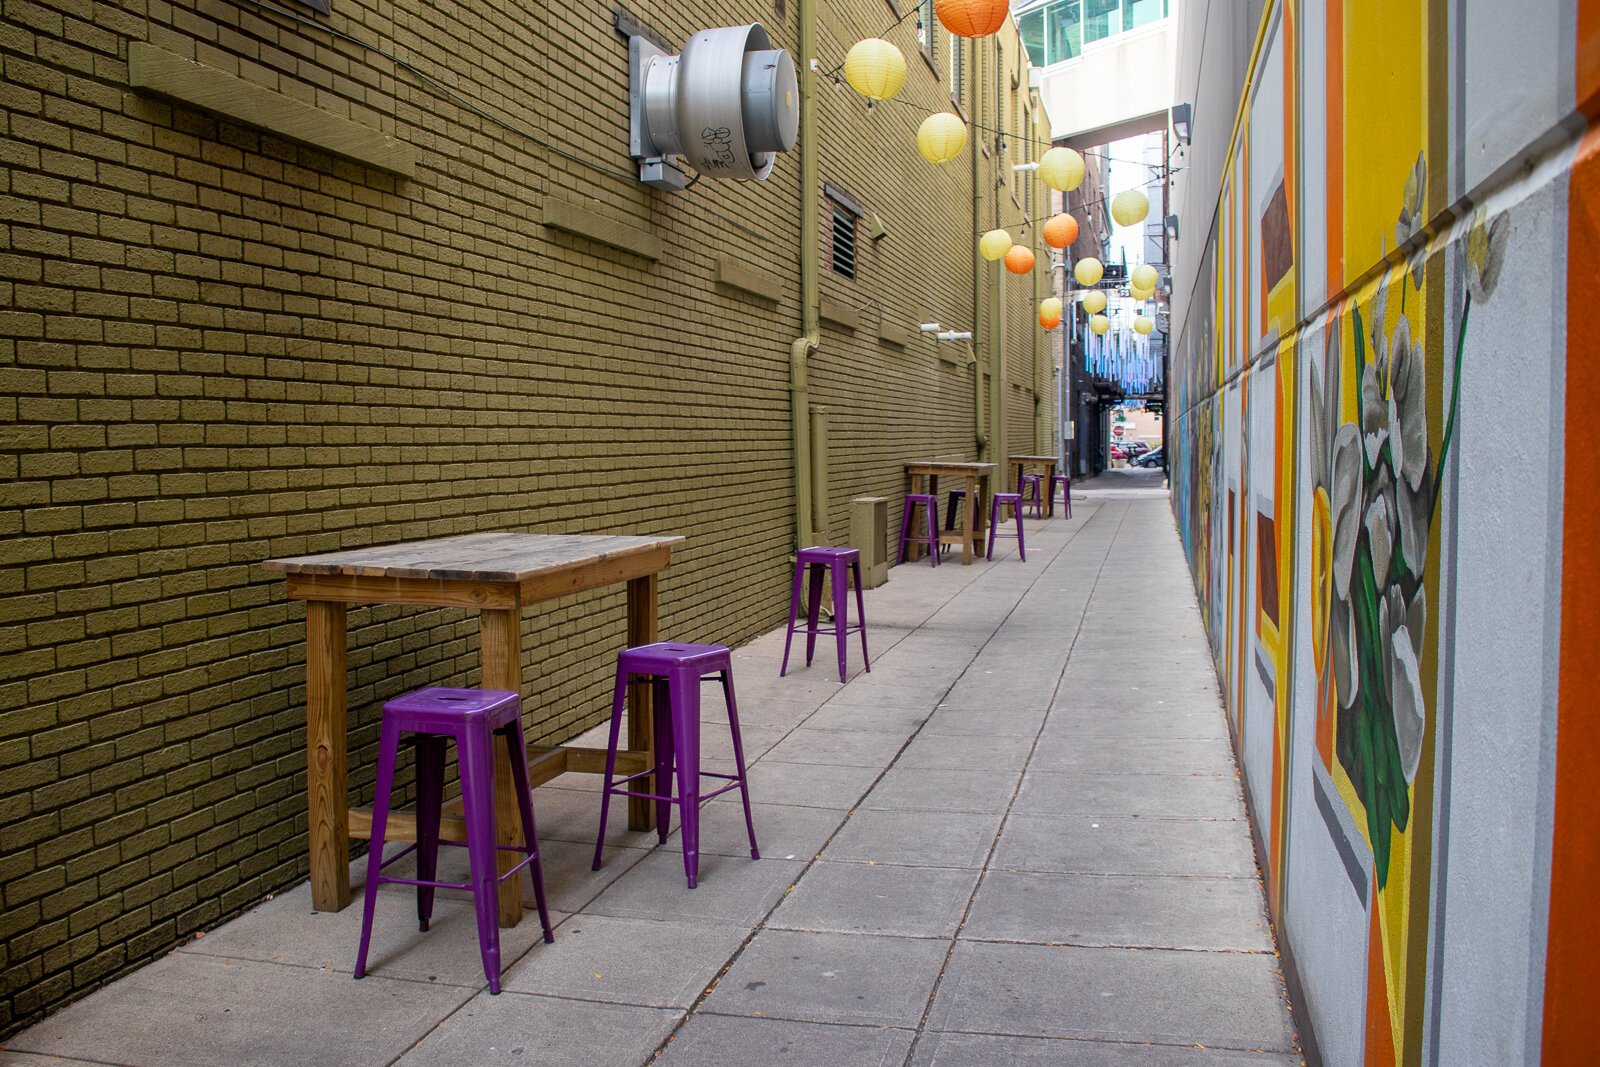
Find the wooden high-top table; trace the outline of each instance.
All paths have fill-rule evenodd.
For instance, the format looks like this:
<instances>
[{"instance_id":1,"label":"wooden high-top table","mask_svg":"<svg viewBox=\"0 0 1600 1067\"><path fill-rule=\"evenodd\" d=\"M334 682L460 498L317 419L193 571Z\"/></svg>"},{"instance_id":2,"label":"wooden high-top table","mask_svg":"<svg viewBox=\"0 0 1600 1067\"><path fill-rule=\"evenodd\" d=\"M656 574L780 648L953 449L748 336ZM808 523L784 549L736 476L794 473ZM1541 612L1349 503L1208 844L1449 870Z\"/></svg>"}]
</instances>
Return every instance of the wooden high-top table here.
<instances>
[{"instance_id":1,"label":"wooden high-top table","mask_svg":"<svg viewBox=\"0 0 1600 1067\"><path fill-rule=\"evenodd\" d=\"M1052 480L1055 474L1058 461L1057 456L1019 455L1009 455L1008 459L1014 468L1013 491L1019 492L1022 478L1028 465L1043 467L1041 491L1043 496L1045 514L1053 518L1054 510Z\"/></svg>"},{"instance_id":2,"label":"wooden high-top table","mask_svg":"<svg viewBox=\"0 0 1600 1067\"><path fill-rule=\"evenodd\" d=\"M307 739L310 872L314 909L334 912L350 904L349 839L370 837L371 809L347 809L346 716L346 614L348 605L386 604L459 607L480 612L482 687L521 693L521 610L532 604L615 583L627 582L627 646L647 644L657 640L657 575L669 565L671 550L683 537L560 535L490 532L408 542L262 562L263 569L286 575L288 597L307 601ZM649 684L629 686L628 751L618 753L617 773L628 774L654 767ZM528 746L531 784L540 785L565 771L604 772L605 750L572 746ZM496 825L501 844L516 844L521 838L509 761L502 746L495 746ZM515 925L522 913L521 879L508 879L500 884L500 924ZM391 810L385 836L391 841L415 839L415 816ZM650 801L630 800L630 829L654 828L654 806ZM466 840L463 820L447 813L440 830L445 839ZM502 873L516 863L515 853L501 851L498 866Z\"/></svg>"},{"instance_id":3,"label":"wooden high-top table","mask_svg":"<svg viewBox=\"0 0 1600 1067\"><path fill-rule=\"evenodd\" d=\"M937 504L938 478L962 478L966 492L967 506L963 508L962 530L939 533L939 544L959 545L962 549L963 565L972 564L975 554L983 555L988 520L990 483L996 464L990 463L927 460L909 462L904 465L911 481L911 494L929 493L935 497L936 505L928 520L936 528L940 527ZM920 554L920 544L912 541L908 558L917 559Z\"/></svg>"}]
</instances>

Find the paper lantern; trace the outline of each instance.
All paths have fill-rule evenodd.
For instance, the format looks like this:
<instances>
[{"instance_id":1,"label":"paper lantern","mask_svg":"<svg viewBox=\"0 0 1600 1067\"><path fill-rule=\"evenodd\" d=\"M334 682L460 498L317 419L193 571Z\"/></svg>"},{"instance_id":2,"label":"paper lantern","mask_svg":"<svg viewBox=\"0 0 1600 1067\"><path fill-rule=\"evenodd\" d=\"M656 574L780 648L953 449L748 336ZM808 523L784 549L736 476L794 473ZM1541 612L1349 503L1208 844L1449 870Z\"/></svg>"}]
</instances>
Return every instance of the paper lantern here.
<instances>
[{"instance_id":1,"label":"paper lantern","mask_svg":"<svg viewBox=\"0 0 1600 1067\"><path fill-rule=\"evenodd\" d=\"M935 8L939 20L951 34L971 38L988 36L996 32L1005 21L1009 13L1009 0L936 0Z\"/></svg>"},{"instance_id":2,"label":"paper lantern","mask_svg":"<svg viewBox=\"0 0 1600 1067\"><path fill-rule=\"evenodd\" d=\"M1019 244L1015 244L1005 253L1004 260L1006 268L1012 273L1021 275L1029 273L1034 269L1035 261L1034 253L1028 248Z\"/></svg>"},{"instance_id":3,"label":"paper lantern","mask_svg":"<svg viewBox=\"0 0 1600 1067\"><path fill-rule=\"evenodd\" d=\"M1085 172L1084 160L1075 150L1062 147L1056 147L1045 151L1039 162L1038 173L1041 180L1050 188L1060 191L1070 191L1075 189L1082 183Z\"/></svg>"},{"instance_id":4,"label":"paper lantern","mask_svg":"<svg viewBox=\"0 0 1600 1067\"><path fill-rule=\"evenodd\" d=\"M1078 261L1074 268L1074 277L1081 286L1091 287L1097 284L1103 276L1104 270L1103 265L1097 258L1087 257Z\"/></svg>"},{"instance_id":5,"label":"paper lantern","mask_svg":"<svg viewBox=\"0 0 1600 1067\"><path fill-rule=\"evenodd\" d=\"M1121 226L1132 226L1145 219L1149 211L1149 202L1145 194L1137 189L1129 189L1114 195L1111 204L1111 214L1115 222Z\"/></svg>"},{"instance_id":6,"label":"paper lantern","mask_svg":"<svg viewBox=\"0 0 1600 1067\"><path fill-rule=\"evenodd\" d=\"M1059 213L1045 222L1042 233L1045 241L1050 247L1059 249L1068 247L1078 238L1079 226L1074 216L1066 213Z\"/></svg>"},{"instance_id":7,"label":"paper lantern","mask_svg":"<svg viewBox=\"0 0 1600 1067\"><path fill-rule=\"evenodd\" d=\"M1084 295L1081 301L1081 306L1086 313L1093 314L1100 312L1105 308L1107 301L1104 291L1095 290Z\"/></svg>"},{"instance_id":8,"label":"paper lantern","mask_svg":"<svg viewBox=\"0 0 1600 1067\"><path fill-rule=\"evenodd\" d=\"M1007 253L1014 243L1008 231L1001 229L996 229L985 233L979 241L979 252L984 259L992 262L1002 259Z\"/></svg>"},{"instance_id":9,"label":"paper lantern","mask_svg":"<svg viewBox=\"0 0 1600 1067\"><path fill-rule=\"evenodd\" d=\"M1110 325L1110 321L1104 314L1096 314L1091 317L1089 321L1089 327L1096 335L1104 335L1109 329Z\"/></svg>"},{"instance_id":10,"label":"paper lantern","mask_svg":"<svg viewBox=\"0 0 1600 1067\"><path fill-rule=\"evenodd\" d=\"M1151 299L1154 294L1153 289L1140 289L1134 288L1130 290L1130 297L1137 301L1145 301Z\"/></svg>"},{"instance_id":11,"label":"paper lantern","mask_svg":"<svg viewBox=\"0 0 1600 1067\"><path fill-rule=\"evenodd\" d=\"M940 164L956 158L966 146L968 135L965 123L956 115L945 112L930 115L920 124L916 137L919 153L930 163Z\"/></svg>"},{"instance_id":12,"label":"paper lantern","mask_svg":"<svg viewBox=\"0 0 1600 1067\"><path fill-rule=\"evenodd\" d=\"M1052 296L1041 301L1039 307L1039 321L1042 328L1052 329L1059 325L1062 315L1062 301Z\"/></svg>"},{"instance_id":13,"label":"paper lantern","mask_svg":"<svg viewBox=\"0 0 1600 1067\"><path fill-rule=\"evenodd\" d=\"M844 77L854 90L874 100L886 100L895 96L903 85L906 77L906 63L900 50L889 42L876 38L867 38L856 43L848 50L843 66Z\"/></svg>"},{"instance_id":14,"label":"paper lantern","mask_svg":"<svg viewBox=\"0 0 1600 1067\"><path fill-rule=\"evenodd\" d=\"M1133 323L1133 328L1135 332L1141 335L1149 335L1154 328L1154 322L1150 318L1143 316L1137 316Z\"/></svg>"},{"instance_id":15,"label":"paper lantern","mask_svg":"<svg viewBox=\"0 0 1600 1067\"><path fill-rule=\"evenodd\" d=\"M1129 275L1130 286L1135 289L1153 291L1159 280L1159 274L1155 267L1147 264L1134 268Z\"/></svg>"}]
</instances>

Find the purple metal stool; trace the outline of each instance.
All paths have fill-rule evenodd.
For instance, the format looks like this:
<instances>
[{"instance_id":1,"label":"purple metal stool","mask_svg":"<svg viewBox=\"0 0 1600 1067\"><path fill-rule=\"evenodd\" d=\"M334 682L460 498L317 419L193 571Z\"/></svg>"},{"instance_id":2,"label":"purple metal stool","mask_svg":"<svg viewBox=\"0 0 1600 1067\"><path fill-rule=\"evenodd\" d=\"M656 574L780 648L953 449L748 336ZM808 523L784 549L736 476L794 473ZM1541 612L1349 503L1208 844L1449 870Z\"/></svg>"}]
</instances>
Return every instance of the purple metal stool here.
<instances>
[{"instance_id":1,"label":"purple metal stool","mask_svg":"<svg viewBox=\"0 0 1600 1067\"><path fill-rule=\"evenodd\" d=\"M957 509L958 505L965 506L967 494L965 488L948 489L945 513L944 528L945 532L954 532L957 528L956 523ZM939 546L941 553L949 550L952 546L942 541Z\"/></svg>"},{"instance_id":2,"label":"purple metal stool","mask_svg":"<svg viewBox=\"0 0 1600 1067\"><path fill-rule=\"evenodd\" d=\"M1019 495L1029 500L1034 510L1034 518L1044 518L1045 502L1042 483L1043 479L1041 474L1028 474L1021 477L1018 488Z\"/></svg>"},{"instance_id":3,"label":"purple metal stool","mask_svg":"<svg viewBox=\"0 0 1600 1067\"><path fill-rule=\"evenodd\" d=\"M364 900L362 932L354 976L359 979L365 974L378 885L385 883L416 885L419 929L428 930L436 887L470 889L474 896L482 962L491 993L500 992L500 957L498 915L498 884L529 866L545 941L553 942L537 844L518 694L508 691L472 689L428 688L399 697L384 705ZM452 737L456 742L469 857L469 882L456 883L436 881L437 846L462 844L439 839L446 741ZM417 841L386 861L382 859L400 733L414 733L417 756ZM525 845L499 845L496 840L493 739L503 737L508 749ZM418 851L417 879L383 876L382 868L414 850ZM496 875L496 856L500 850L520 852L526 857L508 872Z\"/></svg>"},{"instance_id":4,"label":"purple metal stool","mask_svg":"<svg viewBox=\"0 0 1600 1067\"><path fill-rule=\"evenodd\" d=\"M937 566L939 561L938 526L938 498L931 494L907 494L904 506L897 564L905 562L907 542L926 540L932 565ZM927 528L926 536L912 534L915 511L918 506L926 508Z\"/></svg>"},{"instance_id":5,"label":"purple metal stool","mask_svg":"<svg viewBox=\"0 0 1600 1067\"><path fill-rule=\"evenodd\" d=\"M841 684L846 681L848 633L852 631L860 631L865 671L870 672L866 637L859 550L854 548L818 546L802 549L797 553L784 658L780 670L780 678L786 674L792 640L799 614L802 580L809 568L808 607L804 631L806 635L806 665L811 666L817 635L835 634ZM823 573L827 567L833 593L833 627L819 627ZM858 622L847 624L847 588L849 575L854 573Z\"/></svg>"},{"instance_id":6,"label":"purple metal stool","mask_svg":"<svg viewBox=\"0 0 1600 1067\"><path fill-rule=\"evenodd\" d=\"M600 824L592 869L600 870L610 798L615 795L655 800L659 841L666 841L672 804L679 807L685 872L689 889L696 886L699 859L698 838L700 803L737 786L741 791L752 859L760 859L753 826L731 670L731 651L725 646L663 642L623 650L619 655L604 782ZM630 675L647 676L655 682L653 699L655 766L613 782L618 744ZM729 719L736 774L723 774L700 770L700 679L709 674L720 674ZM657 793L634 792L621 787L651 774ZM699 781L702 776L727 780L730 784L702 796ZM669 793L676 766L677 795Z\"/></svg>"},{"instance_id":7,"label":"purple metal stool","mask_svg":"<svg viewBox=\"0 0 1600 1067\"><path fill-rule=\"evenodd\" d=\"M1025 562L1026 558L1023 524L1023 510L1021 493L997 493L992 495L991 513L986 558L992 561L1001 505L1007 504L1011 505L1016 525L1016 538L1018 545L1020 559Z\"/></svg>"},{"instance_id":8,"label":"purple metal stool","mask_svg":"<svg viewBox=\"0 0 1600 1067\"><path fill-rule=\"evenodd\" d=\"M1050 481L1050 497L1053 499L1058 484L1063 487L1063 499L1065 510L1065 517L1071 518L1071 480L1069 475L1063 474L1052 474Z\"/></svg>"}]
</instances>

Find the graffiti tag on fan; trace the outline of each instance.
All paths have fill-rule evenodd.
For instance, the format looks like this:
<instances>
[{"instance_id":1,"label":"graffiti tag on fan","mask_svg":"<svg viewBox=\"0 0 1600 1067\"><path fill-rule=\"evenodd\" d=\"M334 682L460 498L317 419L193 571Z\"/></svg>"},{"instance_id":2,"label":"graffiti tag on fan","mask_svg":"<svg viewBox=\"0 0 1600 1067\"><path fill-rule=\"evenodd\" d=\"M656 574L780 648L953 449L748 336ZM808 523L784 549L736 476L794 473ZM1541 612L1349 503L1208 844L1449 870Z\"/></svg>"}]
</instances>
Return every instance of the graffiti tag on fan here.
<instances>
[{"instance_id":1,"label":"graffiti tag on fan","mask_svg":"<svg viewBox=\"0 0 1600 1067\"><path fill-rule=\"evenodd\" d=\"M702 169L718 169L731 168L735 160L730 129L726 127L708 127L702 128L701 135L702 141L707 151L699 162Z\"/></svg>"}]
</instances>

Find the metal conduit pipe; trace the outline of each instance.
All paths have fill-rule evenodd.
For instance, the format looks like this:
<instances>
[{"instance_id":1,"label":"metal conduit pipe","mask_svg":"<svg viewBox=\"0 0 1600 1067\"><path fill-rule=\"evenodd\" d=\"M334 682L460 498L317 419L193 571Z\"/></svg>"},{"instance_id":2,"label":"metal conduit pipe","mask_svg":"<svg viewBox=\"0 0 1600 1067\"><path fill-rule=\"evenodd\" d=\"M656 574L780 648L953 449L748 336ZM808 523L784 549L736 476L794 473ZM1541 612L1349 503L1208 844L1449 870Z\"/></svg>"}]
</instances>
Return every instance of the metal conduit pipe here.
<instances>
[{"instance_id":1,"label":"metal conduit pipe","mask_svg":"<svg viewBox=\"0 0 1600 1067\"><path fill-rule=\"evenodd\" d=\"M968 345L974 377L974 436L980 459L988 443L988 436L985 431L982 382L983 372L976 340L980 335L981 288L988 263L977 250L977 235L985 231L982 216L983 197L982 150L977 136L971 136L969 150L972 194L971 237L973 264L971 301L973 338ZM976 41L969 41L971 70L969 83L973 90L973 122L975 126L983 123L982 102L983 98L982 81L979 75L980 51Z\"/></svg>"},{"instance_id":2,"label":"metal conduit pipe","mask_svg":"<svg viewBox=\"0 0 1600 1067\"><path fill-rule=\"evenodd\" d=\"M813 500L812 456L807 359L818 346L820 338L818 258L820 253L818 188L819 166L815 135L816 127L815 70L813 65L817 50L817 0L800 0L798 7L799 31L799 133L801 218L800 263L802 334L792 342L790 356L790 388L792 427L792 450L795 484L795 550L812 545L816 534Z\"/></svg>"}]
</instances>

